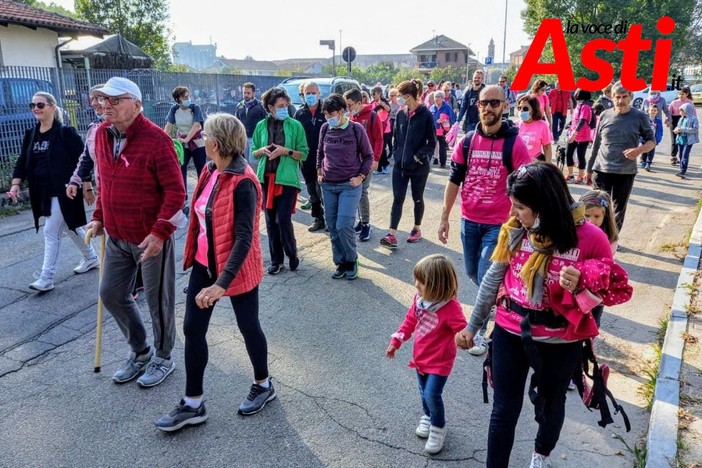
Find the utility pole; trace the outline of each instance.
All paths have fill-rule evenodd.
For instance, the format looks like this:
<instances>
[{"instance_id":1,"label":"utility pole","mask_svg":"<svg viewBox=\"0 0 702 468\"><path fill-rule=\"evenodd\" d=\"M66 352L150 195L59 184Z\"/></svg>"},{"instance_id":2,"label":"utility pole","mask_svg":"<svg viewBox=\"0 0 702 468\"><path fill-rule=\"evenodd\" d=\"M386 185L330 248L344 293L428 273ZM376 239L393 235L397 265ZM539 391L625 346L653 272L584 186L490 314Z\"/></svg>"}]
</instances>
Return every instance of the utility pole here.
<instances>
[{"instance_id":1,"label":"utility pole","mask_svg":"<svg viewBox=\"0 0 702 468\"><path fill-rule=\"evenodd\" d=\"M503 55L502 60L503 66L504 66L506 58L506 41L507 19L507 14L508 0L505 0L505 9L504 24L503 45Z\"/></svg>"}]
</instances>

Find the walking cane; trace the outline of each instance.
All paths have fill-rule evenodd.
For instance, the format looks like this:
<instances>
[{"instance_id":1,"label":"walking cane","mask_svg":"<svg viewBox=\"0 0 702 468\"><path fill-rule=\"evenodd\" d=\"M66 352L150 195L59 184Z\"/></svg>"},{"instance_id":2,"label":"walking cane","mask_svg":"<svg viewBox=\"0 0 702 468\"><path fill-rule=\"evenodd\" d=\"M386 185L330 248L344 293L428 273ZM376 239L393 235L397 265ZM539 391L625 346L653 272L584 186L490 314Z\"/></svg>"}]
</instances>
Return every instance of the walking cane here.
<instances>
[{"instance_id":1,"label":"walking cane","mask_svg":"<svg viewBox=\"0 0 702 468\"><path fill-rule=\"evenodd\" d=\"M101 370L101 356L102 334L103 310L103 304L99 293L98 292L97 315L96 340L96 345L94 361L94 372L98 374ZM101 281L103 270L105 250L105 236L103 233L100 243L101 247L99 273L99 282ZM86 244L90 244L93 232L92 228L87 231L84 239Z\"/></svg>"}]
</instances>

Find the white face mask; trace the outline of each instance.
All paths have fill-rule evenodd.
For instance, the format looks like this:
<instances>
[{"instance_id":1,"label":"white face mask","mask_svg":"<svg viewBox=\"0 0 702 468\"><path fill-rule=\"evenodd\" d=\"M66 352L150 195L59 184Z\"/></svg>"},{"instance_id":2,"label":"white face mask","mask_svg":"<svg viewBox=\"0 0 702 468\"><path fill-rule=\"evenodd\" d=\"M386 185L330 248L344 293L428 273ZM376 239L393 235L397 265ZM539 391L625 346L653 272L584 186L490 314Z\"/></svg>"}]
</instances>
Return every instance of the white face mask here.
<instances>
[{"instance_id":1,"label":"white face mask","mask_svg":"<svg viewBox=\"0 0 702 468\"><path fill-rule=\"evenodd\" d=\"M406 101L404 97L401 96L397 98L397 103L401 106L402 106L406 105Z\"/></svg>"}]
</instances>

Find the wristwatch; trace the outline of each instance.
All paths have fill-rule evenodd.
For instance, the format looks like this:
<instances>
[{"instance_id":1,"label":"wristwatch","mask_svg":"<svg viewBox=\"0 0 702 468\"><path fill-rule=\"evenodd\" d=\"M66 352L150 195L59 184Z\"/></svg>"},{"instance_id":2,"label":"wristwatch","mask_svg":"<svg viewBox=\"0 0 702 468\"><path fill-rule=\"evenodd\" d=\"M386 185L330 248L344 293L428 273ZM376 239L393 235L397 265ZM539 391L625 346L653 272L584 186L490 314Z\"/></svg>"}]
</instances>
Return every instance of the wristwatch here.
<instances>
[{"instance_id":1,"label":"wristwatch","mask_svg":"<svg viewBox=\"0 0 702 468\"><path fill-rule=\"evenodd\" d=\"M293 150L289 150L287 154L289 155L287 156L293 156Z\"/></svg>"}]
</instances>

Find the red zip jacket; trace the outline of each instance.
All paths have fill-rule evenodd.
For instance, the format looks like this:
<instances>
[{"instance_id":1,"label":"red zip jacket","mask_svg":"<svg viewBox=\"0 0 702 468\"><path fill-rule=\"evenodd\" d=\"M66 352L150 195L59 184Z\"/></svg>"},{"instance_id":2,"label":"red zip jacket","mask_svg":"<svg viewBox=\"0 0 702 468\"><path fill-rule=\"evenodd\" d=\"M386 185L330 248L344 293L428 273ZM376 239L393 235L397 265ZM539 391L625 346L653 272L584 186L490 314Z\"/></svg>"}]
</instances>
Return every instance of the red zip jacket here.
<instances>
[{"instance_id":1,"label":"red zip jacket","mask_svg":"<svg viewBox=\"0 0 702 468\"><path fill-rule=\"evenodd\" d=\"M383 125L380 116L376 114L376 115L373 119L373 125L371 129L371 116L372 112L371 105L367 105L356 115L349 114L351 121L359 123L363 126L366 132L373 150L374 161L379 161L382 152L384 135L383 134Z\"/></svg>"},{"instance_id":2,"label":"red zip jacket","mask_svg":"<svg viewBox=\"0 0 702 468\"><path fill-rule=\"evenodd\" d=\"M416 303L416 296L399 330L392 335L391 344L397 349L414 334L414 341L413 358L408 365L423 374L434 374L442 376L449 376L453 367L457 350L454 338L456 333L464 329L467 323L458 300L454 298L447 303L435 313L417 308Z\"/></svg>"},{"instance_id":3,"label":"red zip jacket","mask_svg":"<svg viewBox=\"0 0 702 468\"><path fill-rule=\"evenodd\" d=\"M176 228L169 220L181 209L185 200L185 191L181 172L172 140L163 130L140 114L126 130L126 142L116 161L113 155L114 135L107 129L112 125L107 121L97 128L95 146L96 160L100 175L100 190L92 220L102 222L109 236L135 244L140 244L150 233L163 240L169 239Z\"/></svg>"}]
</instances>

